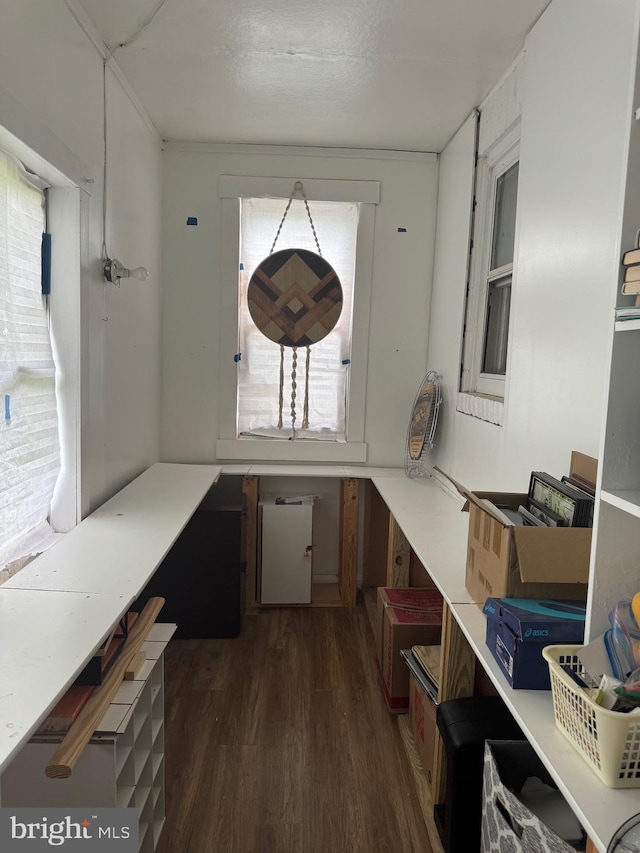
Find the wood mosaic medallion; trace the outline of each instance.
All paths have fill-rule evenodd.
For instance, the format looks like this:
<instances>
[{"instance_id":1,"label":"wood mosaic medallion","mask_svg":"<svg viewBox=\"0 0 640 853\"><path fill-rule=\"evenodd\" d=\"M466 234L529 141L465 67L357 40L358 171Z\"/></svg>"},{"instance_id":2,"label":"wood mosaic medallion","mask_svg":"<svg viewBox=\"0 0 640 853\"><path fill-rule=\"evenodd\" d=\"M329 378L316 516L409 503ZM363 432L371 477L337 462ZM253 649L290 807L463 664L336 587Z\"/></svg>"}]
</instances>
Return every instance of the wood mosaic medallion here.
<instances>
[{"instance_id":1,"label":"wood mosaic medallion","mask_svg":"<svg viewBox=\"0 0 640 853\"><path fill-rule=\"evenodd\" d=\"M288 347L311 346L324 338L333 330L341 314L343 303L343 295L340 281L335 271L327 261L319 255L304 249L290 248L273 253L263 260L254 271L249 283L247 298L249 311L256 326L267 338L278 344Z\"/></svg>"}]
</instances>

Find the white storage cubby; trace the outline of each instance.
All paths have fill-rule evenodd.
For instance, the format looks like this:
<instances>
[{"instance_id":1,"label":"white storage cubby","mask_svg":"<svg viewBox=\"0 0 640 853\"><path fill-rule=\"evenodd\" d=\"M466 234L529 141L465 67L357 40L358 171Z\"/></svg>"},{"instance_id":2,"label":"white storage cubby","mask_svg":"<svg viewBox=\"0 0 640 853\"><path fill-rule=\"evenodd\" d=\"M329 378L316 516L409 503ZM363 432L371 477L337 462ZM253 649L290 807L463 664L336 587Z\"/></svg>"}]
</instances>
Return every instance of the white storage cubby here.
<instances>
[{"instance_id":1,"label":"white storage cubby","mask_svg":"<svg viewBox=\"0 0 640 853\"><path fill-rule=\"evenodd\" d=\"M34 736L23 748L0 778L0 797L3 807L49 806L72 807L136 807L139 813L139 849L141 853L152 853L155 849L165 820L164 767L164 648L175 630L175 625L159 624L152 627L148 640L143 645L147 658L135 680L124 682L68 779L48 779L44 768L60 742L60 736Z\"/></svg>"},{"instance_id":2,"label":"white storage cubby","mask_svg":"<svg viewBox=\"0 0 640 853\"><path fill-rule=\"evenodd\" d=\"M605 426L600 451L602 463L600 501L596 512L589 595L587 636L592 639L609 627L608 614L613 604L619 599L632 597L640 588L640 377L637 367L640 362L640 321L614 323ZM637 111L640 106L640 65L637 69L630 133L625 195L620 244L620 255L634 247L640 227L640 122ZM633 303L635 297L622 295L620 285L617 281L614 305L623 307Z\"/></svg>"}]
</instances>

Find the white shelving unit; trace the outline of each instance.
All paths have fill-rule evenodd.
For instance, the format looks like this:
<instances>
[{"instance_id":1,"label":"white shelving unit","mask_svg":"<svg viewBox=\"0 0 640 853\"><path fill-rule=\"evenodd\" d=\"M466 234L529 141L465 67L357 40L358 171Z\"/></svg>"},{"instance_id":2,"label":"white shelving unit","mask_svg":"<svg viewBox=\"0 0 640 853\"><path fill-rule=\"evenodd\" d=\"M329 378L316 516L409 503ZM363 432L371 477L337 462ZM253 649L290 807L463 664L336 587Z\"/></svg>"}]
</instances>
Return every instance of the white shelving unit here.
<instances>
[{"instance_id":1,"label":"white shelving unit","mask_svg":"<svg viewBox=\"0 0 640 853\"><path fill-rule=\"evenodd\" d=\"M3 806L118 807L137 808L139 815L139 853L154 853L165 819L164 747L164 650L175 629L176 625L156 624L143 647L148 657L136 680L124 683L69 778L52 780L45 776L44 768L60 742L60 737L36 735L25 746L0 778L0 800Z\"/></svg>"},{"instance_id":2,"label":"white shelving unit","mask_svg":"<svg viewBox=\"0 0 640 853\"><path fill-rule=\"evenodd\" d=\"M640 371L640 321L615 322L612 339L606 419L600 450L601 467L600 500L595 514L588 610L587 636L594 638L608 627L608 612L617 599L629 598L640 589ZM640 227L640 123L635 113L640 103L640 69L637 69L629 142L626 185L622 222L620 249L621 255L635 245L637 231ZM616 280L615 305L633 304L633 297L623 296Z\"/></svg>"}]
</instances>

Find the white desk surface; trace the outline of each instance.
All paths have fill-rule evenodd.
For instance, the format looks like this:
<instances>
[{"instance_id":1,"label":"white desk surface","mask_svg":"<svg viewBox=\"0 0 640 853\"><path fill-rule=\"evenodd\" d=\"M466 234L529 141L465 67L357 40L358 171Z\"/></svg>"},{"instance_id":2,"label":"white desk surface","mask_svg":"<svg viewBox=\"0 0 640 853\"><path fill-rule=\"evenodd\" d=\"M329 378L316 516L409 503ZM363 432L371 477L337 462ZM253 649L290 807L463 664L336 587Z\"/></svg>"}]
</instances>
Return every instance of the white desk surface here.
<instances>
[{"instance_id":1,"label":"white desk surface","mask_svg":"<svg viewBox=\"0 0 640 853\"><path fill-rule=\"evenodd\" d=\"M0 772L4 769L18 749L37 728L41 720L82 670L88 656L96 650L113 625L126 610L130 602L125 596L119 595L32 591L0 587Z\"/></svg>"},{"instance_id":2,"label":"white desk surface","mask_svg":"<svg viewBox=\"0 0 640 853\"><path fill-rule=\"evenodd\" d=\"M407 479L403 469L395 468L381 468L353 465L349 466L341 465L282 464L262 463L246 463L244 464L226 464L222 466L222 475L282 476L298 477L347 478L354 478L371 479L375 477L387 477L399 479Z\"/></svg>"},{"instance_id":3,"label":"white desk surface","mask_svg":"<svg viewBox=\"0 0 640 853\"><path fill-rule=\"evenodd\" d=\"M209 489L217 480L221 470L220 466L159 463L152 466L84 520L61 540L34 560L4 584L5 588L101 593L117 592L133 602L142 590Z\"/></svg>"},{"instance_id":4,"label":"white desk surface","mask_svg":"<svg viewBox=\"0 0 640 853\"><path fill-rule=\"evenodd\" d=\"M372 476L372 481L412 547L448 603L455 602L470 603L472 599L465 587L465 571L469 514L462 512L463 500L457 500L432 480L423 478L411 480L402 473L402 478Z\"/></svg>"},{"instance_id":5,"label":"white desk surface","mask_svg":"<svg viewBox=\"0 0 640 853\"><path fill-rule=\"evenodd\" d=\"M640 789L610 789L604 785L556 726L550 691L514 690L510 687L486 645L486 619L476 604L452 604L452 611L475 653L516 720L554 779L599 851L605 853L608 843L616 830L627 820L640 811Z\"/></svg>"},{"instance_id":6,"label":"white desk surface","mask_svg":"<svg viewBox=\"0 0 640 853\"><path fill-rule=\"evenodd\" d=\"M144 587L220 473L220 466L157 463L153 465L0 588L0 772L29 737Z\"/></svg>"},{"instance_id":7,"label":"white desk surface","mask_svg":"<svg viewBox=\"0 0 640 853\"><path fill-rule=\"evenodd\" d=\"M464 581L469 514L461 512L462 502L443 490L433 479L381 478L373 476L373 482L417 555L442 593L475 653L516 720L560 788L599 851L605 853L609 841L618 827L640 811L640 789L610 789L603 784L556 726L550 691L534 691L514 690L510 687L486 645L486 618L465 589Z\"/></svg>"},{"instance_id":8,"label":"white desk surface","mask_svg":"<svg viewBox=\"0 0 640 853\"><path fill-rule=\"evenodd\" d=\"M603 785L555 725L549 691L513 691L507 683L485 644L485 617L469 596L464 584L468 520L461 503L431 479L409 480L401 468L374 469L365 466L253 465L200 466L157 463L101 507L62 540L0 588L0 771L35 729L115 623L145 585L218 475L353 477L372 480L417 555L444 596L482 665L601 853L616 829L627 819L640 811L640 789L612 790Z\"/></svg>"}]
</instances>

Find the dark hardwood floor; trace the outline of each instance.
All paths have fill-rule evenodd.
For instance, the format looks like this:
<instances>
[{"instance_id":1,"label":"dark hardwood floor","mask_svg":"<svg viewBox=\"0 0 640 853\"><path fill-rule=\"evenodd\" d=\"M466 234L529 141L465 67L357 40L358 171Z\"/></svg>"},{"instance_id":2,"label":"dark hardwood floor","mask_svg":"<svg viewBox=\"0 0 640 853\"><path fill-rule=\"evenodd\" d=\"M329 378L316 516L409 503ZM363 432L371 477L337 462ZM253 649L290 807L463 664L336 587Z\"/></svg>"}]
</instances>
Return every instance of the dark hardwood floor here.
<instances>
[{"instance_id":1,"label":"dark hardwood floor","mask_svg":"<svg viewBox=\"0 0 640 853\"><path fill-rule=\"evenodd\" d=\"M353 610L301 608L272 609L244 618L240 636L233 640L173 640L166 651L165 710L167 818L157 853L430 853L431 849L395 722L387 711L377 679L374 645L364 606Z\"/></svg>"}]
</instances>

